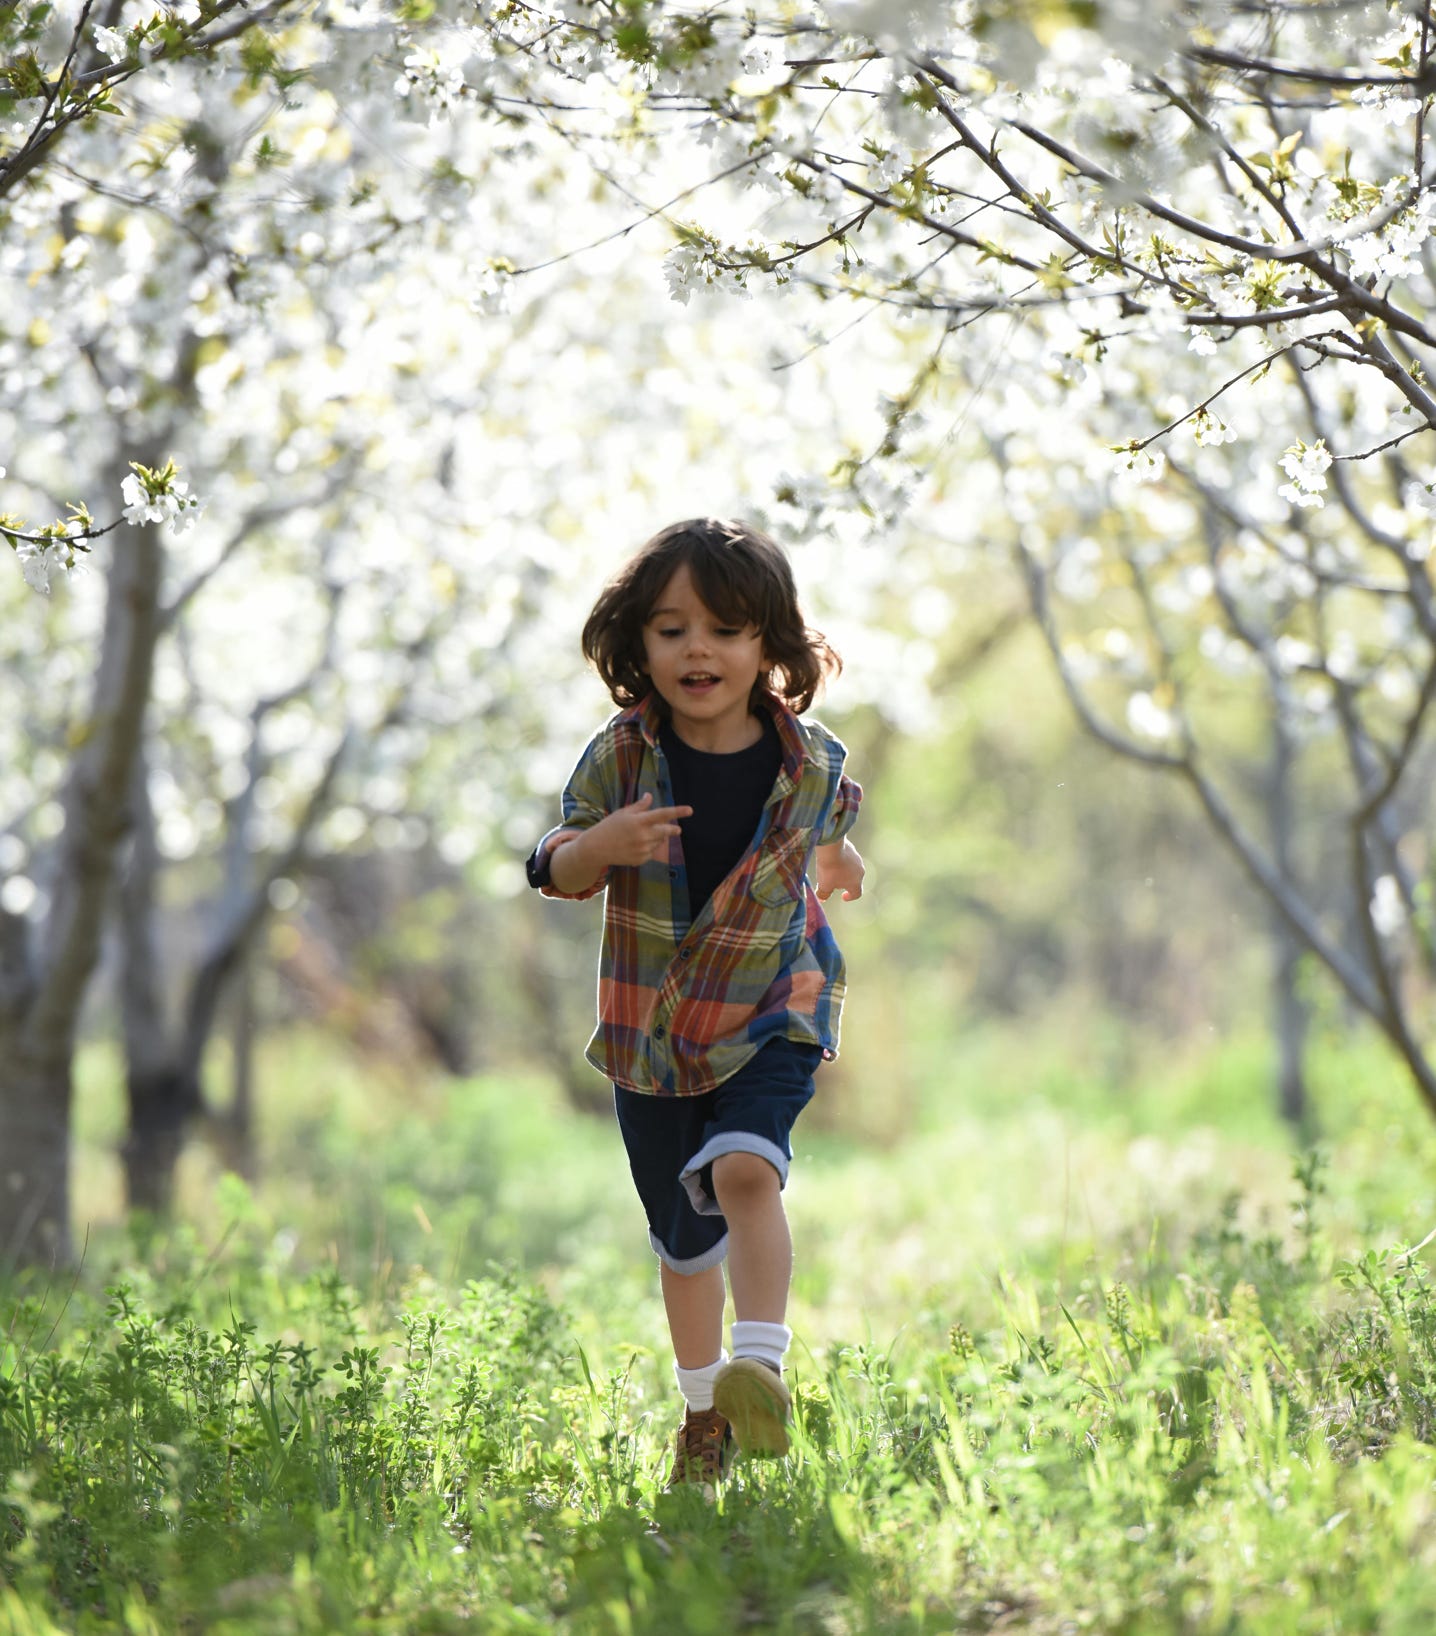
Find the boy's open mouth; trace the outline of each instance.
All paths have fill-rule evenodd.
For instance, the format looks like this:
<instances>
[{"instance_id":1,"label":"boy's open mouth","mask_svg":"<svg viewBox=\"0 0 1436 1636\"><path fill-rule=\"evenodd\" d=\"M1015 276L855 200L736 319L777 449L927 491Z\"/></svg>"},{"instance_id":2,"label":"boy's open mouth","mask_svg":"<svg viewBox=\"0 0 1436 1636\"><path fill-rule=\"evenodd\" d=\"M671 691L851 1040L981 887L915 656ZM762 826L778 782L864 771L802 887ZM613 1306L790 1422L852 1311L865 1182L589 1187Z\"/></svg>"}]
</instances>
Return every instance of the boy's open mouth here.
<instances>
[{"instance_id":1,"label":"boy's open mouth","mask_svg":"<svg viewBox=\"0 0 1436 1636\"><path fill-rule=\"evenodd\" d=\"M718 684L718 678L710 673L694 673L680 677L680 685L689 690L700 691L710 688Z\"/></svg>"}]
</instances>

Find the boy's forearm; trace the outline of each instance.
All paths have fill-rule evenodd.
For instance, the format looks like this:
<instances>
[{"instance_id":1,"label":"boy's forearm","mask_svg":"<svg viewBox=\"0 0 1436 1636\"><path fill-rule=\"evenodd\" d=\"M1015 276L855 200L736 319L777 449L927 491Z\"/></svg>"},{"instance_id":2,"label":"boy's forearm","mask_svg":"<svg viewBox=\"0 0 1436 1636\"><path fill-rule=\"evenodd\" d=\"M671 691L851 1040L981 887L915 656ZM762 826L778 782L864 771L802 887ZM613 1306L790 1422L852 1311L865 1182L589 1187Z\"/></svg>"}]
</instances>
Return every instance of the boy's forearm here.
<instances>
[{"instance_id":1,"label":"boy's forearm","mask_svg":"<svg viewBox=\"0 0 1436 1636\"><path fill-rule=\"evenodd\" d=\"M549 868L551 882L558 891L568 894L582 892L595 883L607 866L607 860L601 856L591 831L585 832L555 847L550 857Z\"/></svg>"}]
</instances>

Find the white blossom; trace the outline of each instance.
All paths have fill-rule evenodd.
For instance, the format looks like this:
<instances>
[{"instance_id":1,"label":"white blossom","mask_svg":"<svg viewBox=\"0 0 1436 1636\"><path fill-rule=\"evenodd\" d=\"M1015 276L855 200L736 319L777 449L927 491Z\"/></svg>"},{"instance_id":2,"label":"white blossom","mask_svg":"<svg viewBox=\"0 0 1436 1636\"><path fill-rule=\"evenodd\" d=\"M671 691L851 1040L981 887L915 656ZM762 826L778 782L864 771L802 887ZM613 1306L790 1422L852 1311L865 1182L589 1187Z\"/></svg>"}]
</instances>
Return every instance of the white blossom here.
<instances>
[{"instance_id":1,"label":"white blossom","mask_svg":"<svg viewBox=\"0 0 1436 1636\"><path fill-rule=\"evenodd\" d=\"M1279 496L1290 503L1302 507L1320 507L1324 505L1323 492L1327 486L1326 472L1332 464L1332 458L1322 439L1309 446L1300 441L1289 447L1281 458L1280 464L1292 482L1278 488Z\"/></svg>"},{"instance_id":2,"label":"white blossom","mask_svg":"<svg viewBox=\"0 0 1436 1636\"><path fill-rule=\"evenodd\" d=\"M664 257L663 267L671 298L686 307L691 298L693 284L703 270L706 259L704 252L695 245L687 243L677 246Z\"/></svg>"},{"instance_id":3,"label":"white blossom","mask_svg":"<svg viewBox=\"0 0 1436 1636\"><path fill-rule=\"evenodd\" d=\"M27 875L10 875L0 887L0 908L13 915L22 916L29 913L39 895L34 883Z\"/></svg>"},{"instance_id":4,"label":"white blossom","mask_svg":"<svg viewBox=\"0 0 1436 1636\"><path fill-rule=\"evenodd\" d=\"M510 311L513 279L511 275L502 269L491 266L482 271L473 281L469 298L469 305L471 310L484 316L502 316Z\"/></svg>"},{"instance_id":5,"label":"white blossom","mask_svg":"<svg viewBox=\"0 0 1436 1636\"><path fill-rule=\"evenodd\" d=\"M1375 116L1376 122L1392 126L1400 126L1414 119L1422 107L1419 99L1399 93L1397 88L1385 86L1362 86L1354 92L1354 101L1369 113Z\"/></svg>"},{"instance_id":6,"label":"white blossom","mask_svg":"<svg viewBox=\"0 0 1436 1636\"><path fill-rule=\"evenodd\" d=\"M133 472L126 476L121 485L124 503L123 518L132 525L169 522L176 533L184 533L197 521L204 508L204 501L190 494L188 482L172 478L167 489L152 496L140 475Z\"/></svg>"},{"instance_id":7,"label":"white blossom","mask_svg":"<svg viewBox=\"0 0 1436 1636\"><path fill-rule=\"evenodd\" d=\"M1121 664L1128 660L1135 652L1135 646L1128 632L1119 627L1112 627L1102 633L1101 645L1103 653L1117 664Z\"/></svg>"},{"instance_id":8,"label":"white blossom","mask_svg":"<svg viewBox=\"0 0 1436 1636\"><path fill-rule=\"evenodd\" d=\"M1417 691L1415 683L1409 671L1385 667L1376 676L1378 690L1383 698L1390 703L1403 707L1409 704L1415 698Z\"/></svg>"},{"instance_id":9,"label":"white blossom","mask_svg":"<svg viewBox=\"0 0 1436 1636\"><path fill-rule=\"evenodd\" d=\"M1317 665L1318 661L1317 651L1308 643L1287 633L1278 638L1275 644L1275 655L1278 667L1286 674Z\"/></svg>"},{"instance_id":10,"label":"white blossom","mask_svg":"<svg viewBox=\"0 0 1436 1636\"><path fill-rule=\"evenodd\" d=\"M1391 937L1405 924L1406 912L1398 884L1394 876L1388 874L1380 877L1375 881L1369 907L1372 923L1379 935L1383 937Z\"/></svg>"},{"instance_id":11,"label":"white blossom","mask_svg":"<svg viewBox=\"0 0 1436 1636\"><path fill-rule=\"evenodd\" d=\"M820 511L827 502L830 492L830 483L824 478L816 475L796 476L785 472L780 474L774 486L774 493L779 503L788 505L811 515Z\"/></svg>"},{"instance_id":12,"label":"white blossom","mask_svg":"<svg viewBox=\"0 0 1436 1636\"><path fill-rule=\"evenodd\" d=\"M887 192L901 180L907 168L897 153L889 152L868 168L868 185L874 192Z\"/></svg>"},{"instance_id":13,"label":"white blossom","mask_svg":"<svg viewBox=\"0 0 1436 1636\"><path fill-rule=\"evenodd\" d=\"M163 521L168 513L160 500L152 500L139 474L131 473L125 477L121 485L124 504L123 519L132 525Z\"/></svg>"},{"instance_id":14,"label":"white blossom","mask_svg":"<svg viewBox=\"0 0 1436 1636\"><path fill-rule=\"evenodd\" d=\"M1172 713L1159 706L1149 692L1139 691L1130 696L1127 706L1127 722L1132 731L1143 737L1155 740L1162 740L1171 736L1176 728L1176 720Z\"/></svg>"},{"instance_id":15,"label":"white blossom","mask_svg":"<svg viewBox=\"0 0 1436 1636\"><path fill-rule=\"evenodd\" d=\"M782 68L782 56L776 41L754 37L748 41L740 56L740 65L744 74L759 78L768 78Z\"/></svg>"},{"instance_id":16,"label":"white blossom","mask_svg":"<svg viewBox=\"0 0 1436 1636\"><path fill-rule=\"evenodd\" d=\"M1196 412L1191 419L1191 426L1195 441L1200 446L1216 446L1235 441L1237 437L1236 430L1204 409Z\"/></svg>"},{"instance_id":17,"label":"white blossom","mask_svg":"<svg viewBox=\"0 0 1436 1636\"><path fill-rule=\"evenodd\" d=\"M1358 279L1370 278L1405 277L1419 269L1421 248L1432 232L1432 199L1424 192L1412 207L1404 211L1379 231L1364 234L1346 244L1351 276Z\"/></svg>"},{"instance_id":18,"label":"white blossom","mask_svg":"<svg viewBox=\"0 0 1436 1636\"><path fill-rule=\"evenodd\" d=\"M1194 327L1188 341L1188 350L1195 354L1202 356L1209 356L1215 353L1217 349L1217 344L1209 327Z\"/></svg>"},{"instance_id":19,"label":"white blossom","mask_svg":"<svg viewBox=\"0 0 1436 1636\"><path fill-rule=\"evenodd\" d=\"M126 61L130 53L128 36L113 28L97 25L93 30L96 44L112 64Z\"/></svg>"},{"instance_id":20,"label":"white blossom","mask_svg":"<svg viewBox=\"0 0 1436 1636\"><path fill-rule=\"evenodd\" d=\"M1121 461L1117 474L1130 483L1139 485L1157 481L1163 475L1166 465L1166 456L1162 451L1151 449L1133 451L1124 446L1116 451Z\"/></svg>"},{"instance_id":21,"label":"white blossom","mask_svg":"<svg viewBox=\"0 0 1436 1636\"><path fill-rule=\"evenodd\" d=\"M404 58L404 74L395 82L394 89L399 97L414 96L429 106L429 122L431 126L450 113L462 97L465 83L462 65L445 59L439 51L432 49L415 49Z\"/></svg>"},{"instance_id":22,"label":"white blossom","mask_svg":"<svg viewBox=\"0 0 1436 1636\"><path fill-rule=\"evenodd\" d=\"M680 75L666 76L658 89L711 100L723 99L732 84L743 72L741 59L743 47L737 39L721 37L705 49L698 51L684 65Z\"/></svg>"},{"instance_id":23,"label":"white blossom","mask_svg":"<svg viewBox=\"0 0 1436 1636\"><path fill-rule=\"evenodd\" d=\"M917 483L916 473L896 465L883 467L870 460L855 473L852 482L852 494L859 505L871 515L886 523L893 523L907 508Z\"/></svg>"},{"instance_id":24,"label":"white blossom","mask_svg":"<svg viewBox=\"0 0 1436 1636\"><path fill-rule=\"evenodd\" d=\"M69 551L63 541L22 541L17 543L16 554L24 580L34 590L48 595L52 576L63 572L68 565Z\"/></svg>"}]
</instances>

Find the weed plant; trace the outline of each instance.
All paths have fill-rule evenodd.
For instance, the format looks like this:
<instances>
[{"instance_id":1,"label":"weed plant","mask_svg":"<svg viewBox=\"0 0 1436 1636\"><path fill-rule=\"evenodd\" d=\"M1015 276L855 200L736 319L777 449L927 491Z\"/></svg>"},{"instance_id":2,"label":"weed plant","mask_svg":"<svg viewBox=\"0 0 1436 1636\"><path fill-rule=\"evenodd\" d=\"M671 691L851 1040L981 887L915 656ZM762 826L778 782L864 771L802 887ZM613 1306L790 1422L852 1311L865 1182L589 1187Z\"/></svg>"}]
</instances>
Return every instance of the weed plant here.
<instances>
[{"instance_id":1,"label":"weed plant","mask_svg":"<svg viewBox=\"0 0 1436 1636\"><path fill-rule=\"evenodd\" d=\"M1182 1633L1428 1632L1436 1626L1436 1289L1420 1252L1402 1247L1337 1258L1321 1231L1323 1168L1311 1155L1297 1164L1291 1231L1253 1234L1233 1201L1194 1233L1176 1260L1150 1259L1139 1279L1115 1279L1094 1261L1062 1296L1046 1278L998 1271L988 1323L976 1332L933 1303L891 1346L834 1341L796 1369L796 1450L785 1463L740 1467L716 1503L661 1489L675 1414L665 1361L623 1337L652 1330L635 1310L604 1312L605 1345L537 1281L497 1266L449 1293L419 1272L367 1303L332 1265L278 1277L261 1236L232 1235L221 1259L184 1232L157 1239L101 1292L38 1281L11 1286L0 1309L0 1630L22 1636L69 1632L328 1632L819 1633L979 1631Z\"/></svg>"}]
</instances>

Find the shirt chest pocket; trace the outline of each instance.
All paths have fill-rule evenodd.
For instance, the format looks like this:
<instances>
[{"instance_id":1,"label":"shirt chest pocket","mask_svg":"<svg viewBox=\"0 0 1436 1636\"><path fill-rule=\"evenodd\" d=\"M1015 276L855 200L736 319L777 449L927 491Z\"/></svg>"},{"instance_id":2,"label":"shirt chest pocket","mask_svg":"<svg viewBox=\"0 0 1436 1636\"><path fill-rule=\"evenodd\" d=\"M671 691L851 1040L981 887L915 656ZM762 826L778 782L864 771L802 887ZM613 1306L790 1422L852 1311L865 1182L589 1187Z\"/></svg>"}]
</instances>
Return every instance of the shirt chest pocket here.
<instances>
[{"instance_id":1,"label":"shirt chest pocket","mask_svg":"<svg viewBox=\"0 0 1436 1636\"><path fill-rule=\"evenodd\" d=\"M778 828L770 831L763 841L751 880L750 893L754 900L768 908L789 908L804 895L805 867L811 831L805 828Z\"/></svg>"}]
</instances>

